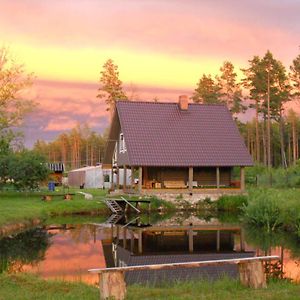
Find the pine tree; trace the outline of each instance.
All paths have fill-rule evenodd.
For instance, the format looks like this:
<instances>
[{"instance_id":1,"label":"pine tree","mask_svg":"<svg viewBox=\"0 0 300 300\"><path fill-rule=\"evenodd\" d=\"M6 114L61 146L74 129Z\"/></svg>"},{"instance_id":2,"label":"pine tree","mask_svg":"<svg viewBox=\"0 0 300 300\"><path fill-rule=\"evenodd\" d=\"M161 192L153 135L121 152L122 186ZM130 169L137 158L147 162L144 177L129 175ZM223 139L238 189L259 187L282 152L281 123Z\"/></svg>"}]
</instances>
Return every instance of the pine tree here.
<instances>
[{"instance_id":1,"label":"pine tree","mask_svg":"<svg viewBox=\"0 0 300 300\"><path fill-rule=\"evenodd\" d=\"M216 104L220 103L220 98L219 100L220 94L220 88L218 84L215 80L211 78L211 75L206 75L204 74L200 79L193 95L192 98L195 103L212 104Z\"/></svg>"},{"instance_id":2,"label":"pine tree","mask_svg":"<svg viewBox=\"0 0 300 300\"><path fill-rule=\"evenodd\" d=\"M220 101L224 103L233 114L241 113L246 111L247 107L242 103L243 100L242 95L242 91L239 83L237 83L237 75L234 70L234 66L230 61L225 61L220 69L222 75L216 79L218 79L218 83L220 87Z\"/></svg>"},{"instance_id":3,"label":"pine tree","mask_svg":"<svg viewBox=\"0 0 300 300\"><path fill-rule=\"evenodd\" d=\"M289 76L292 83L293 92L293 96L299 97L300 95L300 53L293 61L291 66L290 67L290 72Z\"/></svg>"},{"instance_id":4,"label":"pine tree","mask_svg":"<svg viewBox=\"0 0 300 300\"><path fill-rule=\"evenodd\" d=\"M115 108L115 104L117 100L128 100L128 99L122 87L122 82L119 78L118 66L114 64L113 59L108 59L103 66L103 70L101 72L100 83L101 85L99 89L98 88L99 94L96 96L101 99L105 99L105 103L107 104L107 111L109 111L112 118Z\"/></svg>"}]
</instances>

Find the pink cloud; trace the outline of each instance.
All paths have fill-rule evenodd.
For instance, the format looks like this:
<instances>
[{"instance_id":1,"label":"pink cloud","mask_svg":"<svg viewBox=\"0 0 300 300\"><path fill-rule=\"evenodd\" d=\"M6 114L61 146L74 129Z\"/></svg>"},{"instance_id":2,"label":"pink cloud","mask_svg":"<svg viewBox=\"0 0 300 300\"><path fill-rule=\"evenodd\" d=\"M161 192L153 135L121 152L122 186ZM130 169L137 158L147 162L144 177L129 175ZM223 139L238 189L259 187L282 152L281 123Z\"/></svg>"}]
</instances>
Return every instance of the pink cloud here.
<instances>
[{"instance_id":1,"label":"pink cloud","mask_svg":"<svg viewBox=\"0 0 300 300\"><path fill-rule=\"evenodd\" d=\"M298 20L298 13L300 9L300 3L293 1L237 1L233 0L225 1L197 1L193 0L181 1L130 0L100 1L40 1L2 1L0 13L0 26L11 34L32 40L38 45L56 45L69 48L125 47L139 52L144 51L161 52L167 55L180 55L188 58L206 55L231 59L248 59L250 55L258 54L268 49L275 51L287 63L297 51L300 30Z\"/></svg>"}]
</instances>

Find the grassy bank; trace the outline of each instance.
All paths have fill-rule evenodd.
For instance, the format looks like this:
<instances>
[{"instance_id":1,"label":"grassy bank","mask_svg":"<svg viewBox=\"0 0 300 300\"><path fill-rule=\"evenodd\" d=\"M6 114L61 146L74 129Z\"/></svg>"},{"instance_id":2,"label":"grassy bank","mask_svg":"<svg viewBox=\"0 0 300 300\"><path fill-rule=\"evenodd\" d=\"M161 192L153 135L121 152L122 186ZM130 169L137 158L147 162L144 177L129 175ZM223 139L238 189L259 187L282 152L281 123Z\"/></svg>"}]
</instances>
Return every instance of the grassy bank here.
<instances>
[{"instance_id":1,"label":"grassy bank","mask_svg":"<svg viewBox=\"0 0 300 300\"><path fill-rule=\"evenodd\" d=\"M105 206L97 200L86 200L83 195L76 194L71 201L65 201L60 197L54 197L51 201L47 202L40 199L43 192L38 192L26 194L19 192L0 192L0 226L17 222L22 222L34 219L44 219L50 216L65 215L75 213L87 213L93 211L100 213L106 211ZM102 190L91 190L90 193L97 196L105 196L106 191ZM58 193L63 193L58 191L53 194Z\"/></svg>"},{"instance_id":2,"label":"grassy bank","mask_svg":"<svg viewBox=\"0 0 300 300\"><path fill-rule=\"evenodd\" d=\"M30 193L27 194L22 192L0 192L0 227L5 225L30 221L36 219L44 220L47 218L55 216L64 216L78 213L82 214L87 213L95 213L108 215L109 211L101 201L107 194L107 191L99 189L89 189L85 190L79 190L92 194L95 198L92 200L86 200L83 195L76 193L77 189L69 191L76 194L71 201L64 201L62 196L58 197L53 197L52 201L42 201L42 195L48 193L47 191ZM173 204L154 197L146 199L151 200L151 210L173 211L175 207ZM142 204L140 208L142 210L148 211L148 204ZM139 196L131 196L130 199L137 200ZM53 195L63 193L63 191L58 191L53 193ZM130 198L127 195L126 198Z\"/></svg>"},{"instance_id":3,"label":"grassy bank","mask_svg":"<svg viewBox=\"0 0 300 300\"><path fill-rule=\"evenodd\" d=\"M207 281L187 282L178 283L167 286L163 285L160 287L145 287L137 285L128 287L128 300L152 299L186 299L204 299L208 300L221 299L225 300L238 299L249 300L274 299L288 300L299 299L300 289L300 285L296 285L287 281L274 281L269 283L267 288L255 290L243 287L236 281L227 279L223 279L212 283ZM51 300L79 300L83 299L88 300L99 300L98 288L92 286L88 286L82 283L71 283L60 281L46 281L34 276L26 274L14 275L8 275L2 274L0 277L0 300L30 300L28 299L42 300L46 299Z\"/></svg>"}]
</instances>

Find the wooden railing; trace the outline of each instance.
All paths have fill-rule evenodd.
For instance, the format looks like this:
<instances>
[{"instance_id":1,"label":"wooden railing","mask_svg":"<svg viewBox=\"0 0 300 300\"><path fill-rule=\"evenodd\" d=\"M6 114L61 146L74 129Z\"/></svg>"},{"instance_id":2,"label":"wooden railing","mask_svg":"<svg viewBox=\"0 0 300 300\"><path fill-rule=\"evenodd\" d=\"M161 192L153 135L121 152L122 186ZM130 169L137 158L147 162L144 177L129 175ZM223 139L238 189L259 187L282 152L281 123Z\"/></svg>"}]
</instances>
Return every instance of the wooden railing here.
<instances>
[{"instance_id":1,"label":"wooden railing","mask_svg":"<svg viewBox=\"0 0 300 300\"><path fill-rule=\"evenodd\" d=\"M255 288L262 288L266 287L266 277L264 272L263 261L279 260L279 256L259 256L261 257L256 257L231 259L203 261L180 263L159 264L149 265L145 265L121 267L108 268L94 269L90 269L89 272L99 274L99 279L100 299L111 299L121 300L125 299L126 293L126 284L124 278L124 273L129 271L146 270L163 270L181 268L192 268L208 266L212 266L230 264L236 264L238 265L240 281L245 286Z\"/></svg>"}]
</instances>

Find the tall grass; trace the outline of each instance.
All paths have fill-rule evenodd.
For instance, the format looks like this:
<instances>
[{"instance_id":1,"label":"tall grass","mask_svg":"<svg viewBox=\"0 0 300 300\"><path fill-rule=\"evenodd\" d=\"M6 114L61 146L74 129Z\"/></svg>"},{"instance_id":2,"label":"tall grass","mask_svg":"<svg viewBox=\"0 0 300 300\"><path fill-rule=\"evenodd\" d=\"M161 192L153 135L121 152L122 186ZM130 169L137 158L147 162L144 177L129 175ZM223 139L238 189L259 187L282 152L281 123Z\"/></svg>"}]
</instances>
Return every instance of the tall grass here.
<instances>
[{"instance_id":1,"label":"tall grass","mask_svg":"<svg viewBox=\"0 0 300 300\"><path fill-rule=\"evenodd\" d=\"M243 207L244 219L247 223L263 228L268 232L274 231L279 228L294 232L300 237L300 189L252 189L249 193L249 198L248 205Z\"/></svg>"},{"instance_id":2,"label":"tall grass","mask_svg":"<svg viewBox=\"0 0 300 300\"><path fill-rule=\"evenodd\" d=\"M216 203L217 207L218 210L223 211L234 211L242 209L248 202L248 197L244 195L224 195L220 197Z\"/></svg>"}]
</instances>

